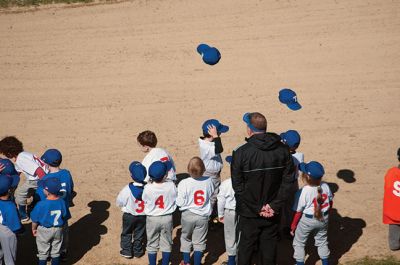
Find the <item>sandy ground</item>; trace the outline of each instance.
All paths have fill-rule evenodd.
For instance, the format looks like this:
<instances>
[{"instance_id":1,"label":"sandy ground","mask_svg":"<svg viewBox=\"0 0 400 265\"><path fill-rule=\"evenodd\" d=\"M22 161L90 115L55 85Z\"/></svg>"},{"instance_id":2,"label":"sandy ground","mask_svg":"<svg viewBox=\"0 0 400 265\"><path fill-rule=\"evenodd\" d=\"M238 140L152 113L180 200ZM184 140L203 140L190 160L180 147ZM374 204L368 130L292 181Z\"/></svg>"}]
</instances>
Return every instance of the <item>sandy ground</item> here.
<instances>
[{"instance_id":1,"label":"sandy ground","mask_svg":"<svg viewBox=\"0 0 400 265\"><path fill-rule=\"evenodd\" d=\"M241 118L244 112L259 111L267 115L270 131L278 132L296 128L302 135L301 151L305 153L306 160L320 160L326 167L326 179L337 189L334 206L337 210L332 218L330 237L333 260L344 263L368 255L373 256L388 255L387 228L381 221L383 177L388 168L397 164L395 153L400 144L398 134L400 127L400 1L337 1L227 1L158 0L153 1L137 1L73 8L50 6L34 12L0 14L0 136L17 135L25 143L25 149L40 155L48 147L58 147L64 154L64 167L72 171L78 194L72 211L70 264L148 264L146 259L126 261L118 255L121 214L114 201L119 190L130 180L127 168L131 161L144 158L135 141L138 132L147 129L155 130L159 139L159 146L167 148L174 157L179 172L184 172L189 159L198 153L197 142L201 123L206 119L214 117L231 126L231 131L222 137L227 155L245 138L245 128ZM222 262L225 258L221 228L210 233L210 250L205 260L207 264ZM201 41L218 47L223 55L220 63L213 67L203 64L195 49ZM277 100L278 90L284 87L296 89L303 110L291 112ZM34 264L34 244L30 236L20 238L18 264ZM290 264L290 242L282 241L278 264ZM316 259L314 251L307 264L314 264ZM230 174L226 166L223 171L224 178ZM181 258L174 254L174 265Z\"/></svg>"}]
</instances>

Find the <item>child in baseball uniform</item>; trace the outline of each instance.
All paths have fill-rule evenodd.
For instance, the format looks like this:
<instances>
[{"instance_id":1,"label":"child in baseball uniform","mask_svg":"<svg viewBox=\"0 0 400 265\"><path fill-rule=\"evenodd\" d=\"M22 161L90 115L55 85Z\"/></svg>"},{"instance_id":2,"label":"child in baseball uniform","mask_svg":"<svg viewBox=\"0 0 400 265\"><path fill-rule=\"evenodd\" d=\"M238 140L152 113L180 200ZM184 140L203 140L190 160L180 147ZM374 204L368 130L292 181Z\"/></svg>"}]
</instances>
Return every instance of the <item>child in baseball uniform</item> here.
<instances>
[{"instance_id":1,"label":"child in baseball uniform","mask_svg":"<svg viewBox=\"0 0 400 265\"><path fill-rule=\"evenodd\" d=\"M210 200L214 190L214 186L210 177L204 176L205 168L203 161L198 157L193 157L189 162L187 170L191 177L182 180L178 186L178 196L175 202L182 212L181 219L182 231L180 240L181 242L181 247L180 249L183 255L183 262L180 264L189 265L190 263L190 254L193 247L194 253L194 265L200 265L203 254L206 248L206 239L208 231L208 223L212 210Z\"/></svg>"},{"instance_id":2,"label":"child in baseball uniform","mask_svg":"<svg viewBox=\"0 0 400 265\"><path fill-rule=\"evenodd\" d=\"M0 164L3 165L4 169L1 172L1 174L11 178L12 180L12 182L9 194L11 200L15 201L14 193L15 193L16 188L17 188L20 181L20 177L19 173L15 170L15 167L11 160L7 159L0 159Z\"/></svg>"},{"instance_id":3,"label":"child in baseball uniform","mask_svg":"<svg viewBox=\"0 0 400 265\"><path fill-rule=\"evenodd\" d=\"M389 225L389 234L388 238L389 244L389 248L393 251L400 249L400 164L396 167L389 169L385 176L383 207L383 223ZM397 152L398 159L400 163L400 149L400 147Z\"/></svg>"},{"instance_id":4,"label":"child in baseball uniform","mask_svg":"<svg viewBox=\"0 0 400 265\"><path fill-rule=\"evenodd\" d=\"M167 181L168 173L172 167L172 163L168 160L164 162L160 161L153 162L149 167L148 174L150 176L149 183L145 185L142 196L145 206L146 221L147 247L148 257L150 265L156 265L158 249L162 251L162 265L169 265L173 241L172 240L173 220L172 215L176 208L176 202L177 192L175 184L171 181Z\"/></svg>"},{"instance_id":5,"label":"child in baseball uniform","mask_svg":"<svg viewBox=\"0 0 400 265\"><path fill-rule=\"evenodd\" d=\"M4 138L0 142L0 152L13 162L15 164L15 168L17 172L22 173L26 176L26 181L16 189L15 194L15 199L21 219L22 223L29 223L30 219L27 212L27 200L29 196L29 190L37 190L38 180L41 179L48 171L47 166L37 157L31 153L24 151L22 142L13 136L9 136ZM0 171L3 171L4 166L0 166Z\"/></svg>"},{"instance_id":6,"label":"child in baseball uniform","mask_svg":"<svg viewBox=\"0 0 400 265\"><path fill-rule=\"evenodd\" d=\"M60 180L61 185L60 196L65 202L68 212L72 202L72 194L74 186L73 180L70 172L66 169L61 169L60 166L62 162L62 155L60 151L56 149L49 149L41 156L41 160L48 166L49 173L44 176L39 182L44 181L50 178L56 178ZM63 243L61 249L61 254L60 259L65 262L67 258L67 251L69 238L68 234L69 230L68 222L66 219L63 229ZM38 185L36 192L36 199L41 201L46 199L46 195L44 190L42 186Z\"/></svg>"},{"instance_id":7,"label":"child in baseball uniform","mask_svg":"<svg viewBox=\"0 0 400 265\"><path fill-rule=\"evenodd\" d=\"M164 162L169 161L172 165L168 172L167 180L176 182L176 172L174 162L170 154L166 150L162 148L156 147L158 141L156 136L154 132L147 130L140 133L137 138L137 142L142 152L147 153L142 162L142 164L146 167L147 173L145 180L146 184L148 182L150 177L148 173L149 173L149 168L152 163L156 161L160 161Z\"/></svg>"},{"instance_id":8,"label":"child in baseball uniform","mask_svg":"<svg viewBox=\"0 0 400 265\"><path fill-rule=\"evenodd\" d=\"M296 197L298 198L295 203L294 208L296 212L291 225L291 234L294 235L293 245L294 249L294 257L297 265L304 265L305 259L305 246L309 236L314 236L315 244L318 249L318 253L322 261L322 265L327 265L329 264L328 260L330 253L327 236L329 211L332 207L333 201L332 202L333 197L328 184L322 181L321 180L325 172L323 166L318 162L312 161L308 163L300 163L299 168L303 174L303 178L306 184L298 193Z\"/></svg>"},{"instance_id":9,"label":"child in baseball uniform","mask_svg":"<svg viewBox=\"0 0 400 265\"><path fill-rule=\"evenodd\" d=\"M61 183L59 179L52 177L40 182L47 197L46 200L40 201L37 203L31 213L32 225L32 233L36 238L36 242L38 251L39 265L46 265L49 257L51 258L51 265L60 265L60 257L63 238L63 227L70 216L64 200L60 197Z\"/></svg>"},{"instance_id":10,"label":"child in baseball uniform","mask_svg":"<svg viewBox=\"0 0 400 265\"><path fill-rule=\"evenodd\" d=\"M16 234L24 231L21 223L15 203L11 200L9 195L11 191L12 187L12 179L9 177L4 175L0 175L0 264L10 265L14 265L16 261L17 247L17 239Z\"/></svg>"},{"instance_id":11,"label":"child in baseball uniform","mask_svg":"<svg viewBox=\"0 0 400 265\"><path fill-rule=\"evenodd\" d=\"M236 265L236 253L237 255L236 238L236 201L234 195L234 191L232 185L232 181L230 177L221 183L219 191L217 198L218 214L219 221L224 224L224 235L226 251L228 255L228 261L223 263L223 265ZM230 164L232 160L232 156L227 156L226 161Z\"/></svg>"},{"instance_id":12,"label":"child in baseball uniform","mask_svg":"<svg viewBox=\"0 0 400 265\"><path fill-rule=\"evenodd\" d=\"M144 180L147 174L146 168L139 162L133 161L129 167L130 174L133 181L127 185L120 191L116 200L116 205L121 208L123 213L122 220L122 228L120 244L121 248L120 255L128 259L134 257L139 258L144 255L143 242L146 226L146 217L144 211L144 203L142 199L142 196L144 188Z\"/></svg>"}]
</instances>

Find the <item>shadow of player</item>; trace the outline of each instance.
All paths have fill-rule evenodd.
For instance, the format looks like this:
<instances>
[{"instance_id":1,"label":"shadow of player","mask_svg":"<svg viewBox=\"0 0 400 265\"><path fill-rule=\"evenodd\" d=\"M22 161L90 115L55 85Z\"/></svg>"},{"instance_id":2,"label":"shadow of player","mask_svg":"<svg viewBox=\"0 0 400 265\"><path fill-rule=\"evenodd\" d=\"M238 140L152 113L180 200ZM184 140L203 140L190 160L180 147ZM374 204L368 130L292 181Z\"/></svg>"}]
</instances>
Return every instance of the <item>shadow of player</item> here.
<instances>
[{"instance_id":1,"label":"shadow of player","mask_svg":"<svg viewBox=\"0 0 400 265\"><path fill-rule=\"evenodd\" d=\"M35 237L33 237L31 230L31 224L25 224L27 225L23 225L25 230L24 234L17 235L17 258L16 265L36 264L37 262L37 255L36 257L37 252L36 241Z\"/></svg>"}]
</instances>

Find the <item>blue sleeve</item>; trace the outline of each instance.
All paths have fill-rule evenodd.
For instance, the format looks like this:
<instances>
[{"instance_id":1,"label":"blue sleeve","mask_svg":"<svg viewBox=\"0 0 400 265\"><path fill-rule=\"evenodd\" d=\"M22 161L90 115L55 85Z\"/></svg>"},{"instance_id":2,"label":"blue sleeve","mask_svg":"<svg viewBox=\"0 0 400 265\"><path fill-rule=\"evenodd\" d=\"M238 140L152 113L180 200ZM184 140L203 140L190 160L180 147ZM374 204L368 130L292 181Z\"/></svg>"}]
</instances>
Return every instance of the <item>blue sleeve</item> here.
<instances>
[{"instance_id":1,"label":"blue sleeve","mask_svg":"<svg viewBox=\"0 0 400 265\"><path fill-rule=\"evenodd\" d=\"M7 226L11 231L15 232L21 229L22 227L18 213L16 208L14 204L13 203L9 203L11 204L7 205L7 209L6 212L4 216L3 225Z\"/></svg>"},{"instance_id":2,"label":"blue sleeve","mask_svg":"<svg viewBox=\"0 0 400 265\"><path fill-rule=\"evenodd\" d=\"M40 214L42 206L41 202L38 202L32 211L30 215L31 220L33 221L31 222L39 223L40 218Z\"/></svg>"}]
</instances>

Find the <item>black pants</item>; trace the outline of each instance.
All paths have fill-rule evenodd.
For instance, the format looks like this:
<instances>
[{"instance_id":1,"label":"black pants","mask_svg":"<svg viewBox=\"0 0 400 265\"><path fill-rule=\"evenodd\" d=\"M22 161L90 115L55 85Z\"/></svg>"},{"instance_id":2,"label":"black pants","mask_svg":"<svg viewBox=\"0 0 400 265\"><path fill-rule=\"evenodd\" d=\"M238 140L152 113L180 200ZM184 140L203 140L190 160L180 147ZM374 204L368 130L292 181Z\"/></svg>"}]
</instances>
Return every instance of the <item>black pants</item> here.
<instances>
[{"instance_id":1,"label":"black pants","mask_svg":"<svg viewBox=\"0 0 400 265\"><path fill-rule=\"evenodd\" d=\"M252 259L255 254L258 255L256 264L261 265L276 265L277 248L278 240L278 233L279 225L278 218L268 219L260 217L256 218L250 218L242 216L238 216L237 230L238 252L238 265L248 265L252 264Z\"/></svg>"},{"instance_id":2,"label":"black pants","mask_svg":"<svg viewBox=\"0 0 400 265\"><path fill-rule=\"evenodd\" d=\"M122 219L122 223L121 244L122 254L132 256L138 257L143 255L144 251L143 240L145 236L146 220L146 216L135 216L124 212ZM132 241L133 238L133 243Z\"/></svg>"}]
</instances>

